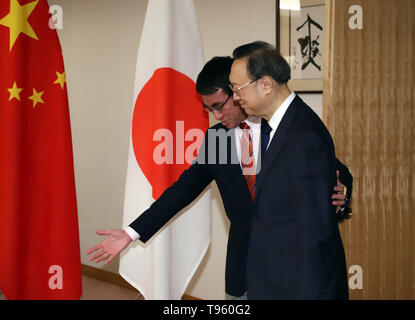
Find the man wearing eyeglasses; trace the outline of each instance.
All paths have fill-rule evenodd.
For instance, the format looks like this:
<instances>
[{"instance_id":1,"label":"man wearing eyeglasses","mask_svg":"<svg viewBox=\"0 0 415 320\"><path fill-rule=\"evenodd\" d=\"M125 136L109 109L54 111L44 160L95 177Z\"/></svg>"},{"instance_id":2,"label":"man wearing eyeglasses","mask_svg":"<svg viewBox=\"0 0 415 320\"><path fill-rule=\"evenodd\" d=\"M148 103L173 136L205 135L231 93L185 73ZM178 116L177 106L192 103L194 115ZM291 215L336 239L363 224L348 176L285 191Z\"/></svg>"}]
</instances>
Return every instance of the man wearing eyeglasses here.
<instances>
[{"instance_id":1,"label":"man wearing eyeglasses","mask_svg":"<svg viewBox=\"0 0 415 320\"><path fill-rule=\"evenodd\" d=\"M87 254L100 250L89 259L96 262L104 261L106 265L132 241L139 239L144 242L151 238L158 230L158 226L164 225L178 212L193 201L211 182L215 180L222 198L226 213L231 223L229 233L227 252L225 278L225 289L228 299L241 297L246 299L247 284L246 279L246 261L253 209L253 195L255 191L255 184L249 185L249 181L253 181L254 175L247 181L245 171L242 167L240 160L249 148L241 146L241 139L246 131L257 132L252 141L252 153L258 154L260 139L259 132L261 123L259 118L248 118L243 110L233 101L232 92L228 86L228 78L233 59L229 57L216 57L208 61L198 76L196 87L198 93L202 95L203 106L207 111L211 112L220 123L210 128L207 133L196 162L183 172L179 179L156 200L150 208L143 213L124 230L108 230L99 234L108 236L102 243L88 250ZM218 157L223 153L236 153L239 161L232 161L230 156L225 164L218 162L210 163L208 159L213 150L209 150L209 139L219 130L235 130L235 140L229 139L225 149L214 149L215 153ZM332 203L340 209L345 203L344 187L339 182L334 191ZM342 170L342 174L346 181L351 181L351 176L347 169ZM251 161L245 165L253 172L253 166L257 166L257 161ZM238 126L243 122L247 123L252 129L244 130Z\"/></svg>"},{"instance_id":2,"label":"man wearing eyeglasses","mask_svg":"<svg viewBox=\"0 0 415 320\"><path fill-rule=\"evenodd\" d=\"M261 145L262 167L256 181L256 192L247 263L248 299L348 299L347 273L344 249L331 200L332 189L336 182L336 161L333 141L328 131L319 117L293 92L288 88L287 83L290 78L290 66L277 50L271 46L260 46L255 42L234 49L234 60L229 79L234 98L248 115L262 117L261 135L266 137Z\"/></svg>"}]
</instances>

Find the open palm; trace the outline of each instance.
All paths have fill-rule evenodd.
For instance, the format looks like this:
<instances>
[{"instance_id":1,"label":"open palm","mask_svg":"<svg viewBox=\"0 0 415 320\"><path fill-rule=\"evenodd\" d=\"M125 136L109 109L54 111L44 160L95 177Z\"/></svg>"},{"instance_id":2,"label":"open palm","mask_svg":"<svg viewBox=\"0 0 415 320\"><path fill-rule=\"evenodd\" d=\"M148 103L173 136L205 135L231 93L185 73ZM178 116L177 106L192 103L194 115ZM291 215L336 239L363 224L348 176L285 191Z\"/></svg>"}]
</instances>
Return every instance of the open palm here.
<instances>
[{"instance_id":1,"label":"open palm","mask_svg":"<svg viewBox=\"0 0 415 320\"><path fill-rule=\"evenodd\" d=\"M96 231L97 234L102 235L107 235L107 237L104 241L97 245L89 249L86 253L88 255L94 252L97 252L88 260L98 263L104 261L105 265L109 263L113 259L124 249L125 249L132 240L124 230L118 229L111 229L103 231Z\"/></svg>"}]
</instances>

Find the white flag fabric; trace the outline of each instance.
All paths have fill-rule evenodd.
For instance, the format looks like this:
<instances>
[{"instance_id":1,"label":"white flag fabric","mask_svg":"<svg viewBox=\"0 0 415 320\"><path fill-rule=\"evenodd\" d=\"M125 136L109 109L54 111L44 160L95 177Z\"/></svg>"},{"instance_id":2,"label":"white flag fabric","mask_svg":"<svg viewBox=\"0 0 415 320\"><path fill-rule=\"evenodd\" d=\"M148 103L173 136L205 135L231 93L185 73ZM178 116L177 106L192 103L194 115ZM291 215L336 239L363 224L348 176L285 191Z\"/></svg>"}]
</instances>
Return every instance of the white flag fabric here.
<instances>
[{"instance_id":1,"label":"white flag fabric","mask_svg":"<svg viewBox=\"0 0 415 320\"><path fill-rule=\"evenodd\" d=\"M134 98L124 205L123 226L125 228L153 203L168 186L177 179L182 171L189 167L189 152L193 150L189 145L193 131L204 132L208 127L208 119L195 89L195 80L203 65L204 61L199 28L193 0L149 0L137 59ZM210 190L206 190L193 203L145 244L138 241L122 253L119 271L122 277L142 293L145 299L180 299L205 254L210 242L211 226L211 207ZM167 144L174 142L174 148ZM164 152L158 153L161 146ZM192 151L193 159L196 153Z\"/></svg>"}]
</instances>

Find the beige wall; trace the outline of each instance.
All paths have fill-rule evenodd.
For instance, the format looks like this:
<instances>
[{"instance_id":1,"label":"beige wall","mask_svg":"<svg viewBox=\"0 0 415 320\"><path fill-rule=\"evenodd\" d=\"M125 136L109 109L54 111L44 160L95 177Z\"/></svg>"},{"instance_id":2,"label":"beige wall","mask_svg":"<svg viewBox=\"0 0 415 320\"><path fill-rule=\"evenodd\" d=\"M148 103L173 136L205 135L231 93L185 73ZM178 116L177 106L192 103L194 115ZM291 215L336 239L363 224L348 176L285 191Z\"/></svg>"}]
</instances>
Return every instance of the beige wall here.
<instances>
[{"instance_id":1,"label":"beige wall","mask_svg":"<svg viewBox=\"0 0 415 320\"><path fill-rule=\"evenodd\" d=\"M94 234L94 230L121 226L126 168L130 119L132 105L135 62L139 39L147 3L142 1L64 0L50 0L49 4L61 4L63 11L63 30L59 30L66 71L68 89L74 151L75 173L78 204L82 263L89 264L84 252L100 239ZM104 269L117 273L118 261L114 261Z\"/></svg>"}]
</instances>

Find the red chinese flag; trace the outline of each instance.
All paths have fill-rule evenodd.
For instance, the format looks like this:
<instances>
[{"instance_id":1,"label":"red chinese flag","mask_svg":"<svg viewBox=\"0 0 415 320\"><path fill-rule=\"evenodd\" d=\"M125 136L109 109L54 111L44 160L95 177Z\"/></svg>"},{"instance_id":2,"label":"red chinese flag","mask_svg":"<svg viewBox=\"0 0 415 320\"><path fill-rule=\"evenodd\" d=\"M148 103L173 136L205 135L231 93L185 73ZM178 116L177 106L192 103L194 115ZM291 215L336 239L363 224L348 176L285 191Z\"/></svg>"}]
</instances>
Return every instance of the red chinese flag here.
<instances>
[{"instance_id":1,"label":"red chinese flag","mask_svg":"<svg viewBox=\"0 0 415 320\"><path fill-rule=\"evenodd\" d=\"M79 299L82 291L79 238L71 134L66 83L62 53L56 30L49 28L50 15L47 0L1 0L0 5L0 48L1 66L0 89L0 289L7 299Z\"/></svg>"}]
</instances>

